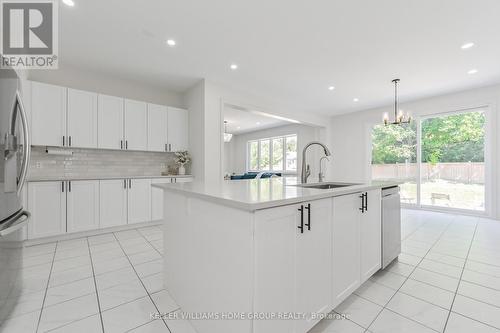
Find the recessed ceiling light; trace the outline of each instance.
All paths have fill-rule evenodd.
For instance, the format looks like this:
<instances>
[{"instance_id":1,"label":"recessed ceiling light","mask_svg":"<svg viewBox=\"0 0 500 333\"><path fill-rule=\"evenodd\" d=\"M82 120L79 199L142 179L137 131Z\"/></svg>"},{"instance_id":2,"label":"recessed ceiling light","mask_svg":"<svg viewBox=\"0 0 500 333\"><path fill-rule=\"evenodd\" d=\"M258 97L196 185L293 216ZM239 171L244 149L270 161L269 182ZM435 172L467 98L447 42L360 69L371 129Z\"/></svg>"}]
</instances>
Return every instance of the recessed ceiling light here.
<instances>
[{"instance_id":1,"label":"recessed ceiling light","mask_svg":"<svg viewBox=\"0 0 500 333\"><path fill-rule=\"evenodd\" d=\"M62 0L64 4L68 6L73 7L75 4L73 0Z\"/></svg>"},{"instance_id":2,"label":"recessed ceiling light","mask_svg":"<svg viewBox=\"0 0 500 333\"><path fill-rule=\"evenodd\" d=\"M241 129L241 126L237 126L237 129Z\"/></svg>"},{"instance_id":3,"label":"recessed ceiling light","mask_svg":"<svg viewBox=\"0 0 500 333\"><path fill-rule=\"evenodd\" d=\"M336 89L335 88L334 86L330 86L329 85L328 90L332 91Z\"/></svg>"},{"instance_id":4,"label":"recessed ceiling light","mask_svg":"<svg viewBox=\"0 0 500 333\"><path fill-rule=\"evenodd\" d=\"M176 46L176 41L172 39L169 39L166 41L167 45L172 47Z\"/></svg>"},{"instance_id":5,"label":"recessed ceiling light","mask_svg":"<svg viewBox=\"0 0 500 333\"><path fill-rule=\"evenodd\" d=\"M475 74L479 71L476 69L472 69L467 72L467 73L471 75L474 74Z\"/></svg>"},{"instance_id":6,"label":"recessed ceiling light","mask_svg":"<svg viewBox=\"0 0 500 333\"><path fill-rule=\"evenodd\" d=\"M238 69L238 65L233 63L233 64L230 65L230 69L233 70L234 70Z\"/></svg>"},{"instance_id":7,"label":"recessed ceiling light","mask_svg":"<svg viewBox=\"0 0 500 333\"><path fill-rule=\"evenodd\" d=\"M256 125L260 125L261 123L260 122L256 122Z\"/></svg>"},{"instance_id":8,"label":"recessed ceiling light","mask_svg":"<svg viewBox=\"0 0 500 333\"><path fill-rule=\"evenodd\" d=\"M474 46L475 44L471 42L470 42L463 44L461 47L461 49L468 49Z\"/></svg>"},{"instance_id":9,"label":"recessed ceiling light","mask_svg":"<svg viewBox=\"0 0 500 333\"><path fill-rule=\"evenodd\" d=\"M359 100L359 98L353 98L353 102L358 102Z\"/></svg>"}]
</instances>

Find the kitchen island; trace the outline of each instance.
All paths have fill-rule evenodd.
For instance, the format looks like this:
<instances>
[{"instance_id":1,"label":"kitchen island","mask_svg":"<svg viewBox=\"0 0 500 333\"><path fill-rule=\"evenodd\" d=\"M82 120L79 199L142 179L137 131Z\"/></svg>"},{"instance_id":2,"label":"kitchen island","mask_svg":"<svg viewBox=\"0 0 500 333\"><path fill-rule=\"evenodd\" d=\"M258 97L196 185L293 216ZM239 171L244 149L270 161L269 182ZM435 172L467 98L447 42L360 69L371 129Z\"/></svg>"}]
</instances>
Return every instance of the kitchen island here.
<instances>
[{"instance_id":1,"label":"kitchen island","mask_svg":"<svg viewBox=\"0 0 500 333\"><path fill-rule=\"evenodd\" d=\"M302 188L295 178L272 178L258 180L224 181L214 184L199 182L180 184L157 184L153 186L164 189L164 282L166 288L199 333L224 332L267 333L292 332L305 333L352 293L381 267L381 188L396 186L400 183L376 182L364 184L340 184L332 189Z\"/></svg>"}]
</instances>

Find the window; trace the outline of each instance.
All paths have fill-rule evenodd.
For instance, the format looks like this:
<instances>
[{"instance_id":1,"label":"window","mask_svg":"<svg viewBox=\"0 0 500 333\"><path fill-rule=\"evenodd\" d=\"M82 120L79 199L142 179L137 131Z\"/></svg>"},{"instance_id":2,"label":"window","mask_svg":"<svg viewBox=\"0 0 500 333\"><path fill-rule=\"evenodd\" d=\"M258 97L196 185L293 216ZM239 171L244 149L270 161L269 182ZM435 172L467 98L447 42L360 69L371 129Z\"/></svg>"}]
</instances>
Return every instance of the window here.
<instances>
[{"instance_id":1,"label":"window","mask_svg":"<svg viewBox=\"0 0 500 333\"><path fill-rule=\"evenodd\" d=\"M469 111L429 116L414 122L410 125L398 126L390 126L376 125L372 131L372 179L396 179L406 181L401 188L401 197L402 203L420 206L479 211L485 211L485 124L486 120L485 113L481 108ZM417 146L420 152L418 157Z\"/></svg>"},{"instance_id":2,"label":"window","mask_svg":"<svg viewBox=\"0 0 500 333\"><path fill-rule=\"evenodd\" d=\"M290 135L288 136L276 137L250 141L248 142L247 157L247 167L249 171L269 171L292 172L296 172L297 168L297 135Z\"/></svg>"}]
</instances>

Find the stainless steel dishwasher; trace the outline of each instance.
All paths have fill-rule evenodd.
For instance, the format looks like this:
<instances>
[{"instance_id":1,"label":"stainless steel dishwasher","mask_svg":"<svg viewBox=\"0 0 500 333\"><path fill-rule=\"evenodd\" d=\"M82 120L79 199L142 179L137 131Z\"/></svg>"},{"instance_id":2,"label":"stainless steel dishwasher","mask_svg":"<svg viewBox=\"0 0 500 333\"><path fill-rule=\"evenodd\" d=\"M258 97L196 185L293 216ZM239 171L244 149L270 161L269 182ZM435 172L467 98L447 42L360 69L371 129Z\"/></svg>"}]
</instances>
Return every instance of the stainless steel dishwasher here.
<instances>
[{"instance_id":1,"label":"stainless steel dishwasher","mask_svg":"<svg viewBox=\"0 0 500 333\"><path fill-rule=\"evenodd\" d=\"M382 191L382 269L388 266L392 261L398 257L401 252L401 206L400 201L399 186L392 186L394 187L383 188Z\"/></svg>"}]
</instances>

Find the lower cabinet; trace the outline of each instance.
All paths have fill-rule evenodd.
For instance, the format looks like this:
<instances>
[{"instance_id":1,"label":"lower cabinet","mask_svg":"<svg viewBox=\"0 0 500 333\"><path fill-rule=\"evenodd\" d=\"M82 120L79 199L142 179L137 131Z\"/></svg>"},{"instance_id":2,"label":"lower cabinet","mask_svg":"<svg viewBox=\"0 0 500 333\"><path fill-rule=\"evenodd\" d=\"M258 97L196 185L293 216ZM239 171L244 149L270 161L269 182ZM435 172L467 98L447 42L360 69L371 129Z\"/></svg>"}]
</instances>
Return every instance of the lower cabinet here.
<instances>
[{"instance_id":1,"label":"lower cabinet","mask_svg":"<svg viewBox=\"0 0 500 333\"><path fill-rule=\"evenodd\" d=\"M164 207L163 198L163 190L158 188L152 187L151 190L151 221L157 221L163 219L163 205ZM156 183L160 184L165 183L173 183L190 182L194 181L192 177L174 177L172 178L161 178L151 179L152 184Z\"/></svg>"},{"instance_id":2,"label":"lower cabinet","mask_svg":"<svg viewBox=\"0 0 500 333\"><path fill-rule=\"evenodd\" d=\"M32 214L28 226L28 239L58 235L66 232L66 203L65 182L61 181L53 182L32 182L28 183L28 211Z\"/></svg>"},{"instance_id":3,"label":"lower cabinet","mask_svg":"<svg viewBox=\"0 0 500 333\"><path fill-rule=\"evenodd\" d=\"M32 239L36 238L52 236L63 234L67 232L75 232L95 229L99 228L99 181L65 181L43 182L32 182L28 183L28 209L31 213L31 218L28 227L28 238Z\"/></svg>"},{"instance_id":4,"label":"lower cabinet","mask_svg":"<svg viewBox=\"0 0 500 333\"><path fill-rule=\"evenodd\" d=\"M151 220L155 221L163 219L163 205L164 207L163 198L163 190L158 188L152 187L151 190ZM171 183L171 178L160 178L151 180L152 184L156 183L160 184L165 183Z\"/></svg>"},{"instance_id":5,"label":"lower cabinet","mask_svg":"<svg viewBox=\"0 0 500 333\"><path fill-rule=\"evenodd\" d=\"M104 228L128 224L127 223L127 195L128 181L125 179L120 179L116 180L103 180L99 181L100 185L100 207L99 211L100 219L100 227Z\"/></svg>"},{"instance_id":6,"label":"lower cabinet","mask_svg":"<svg viewBox=\"0 0 500 333\"><path fill-rule=\"evenodd\" d=\"M67 188L66 196L67 204L67 232L76 232L90 230L99 228L99 181L67 181Z\"/></svg>"},{"instance_id":7,"label":"lower cabinet","mask_svg":"<svg viewBox=\"0 0 500 333\"><path fill-rule=\"evenodd\" d=\"M255 287L254 312L273 313L279 312L288 313L328 313L332 308L332 249L331 245L332 207L332 198L258 211L255 215ZM306 320L260 320L254 321L254 332L306 332L320 320L316 318L306 318Z\"/></svg>"},{"instance_id":8,"label":"lower cabinet","mask_svg":"<svg viewBox=\"0 0 500 333\"><path fill-rule=\"evenodd\" d=\"M381 268L382 258L381 259L382 241L381 208L381 190L373 190L371 191L365 192L365 211L361 215L360 223L361 251L361 283L363 283L371 277L376 272Z\"/></svg>"},{"instance_id":9,"label":"lower cabinet","mask_svg":"<svg viewBox=\"0 0 500 333\"><path fill-rule=\"evenodd\" d=\"M141 178L101 180L53 181L28 182L27 189L27 207L31 214L30 221L28 225L28 238L30 239L60 235L70 233L151 221L161 220L163 216L163 190L150 187L153 182L162 183L191 182L193 177L170 177L157 179Z\"/></svg>"},{"instance_id":10,"label":"lower cabinet","mask_svg":"<svg viewBox=\"0 0 500 333\"><path fill-rule=\"evenodd\" d=\"M150 201L151 193L151 179L128 179L128 203L127 207L128 211L127 217L127 221L129 224L133 223L146 222L151 220L151 205Z\"/></svg>"},{"instance_id":11,"label":"lower cabinet","mask_svg":"<svg viewBox=\"0 0 500 333\"><path fill-rule=\"evenodd\" d=\"M333 199L333 302L335 307L343 301L381 267L381 191L376 189L371 191L335 197Z\"/></svg>"}]
</instances>

